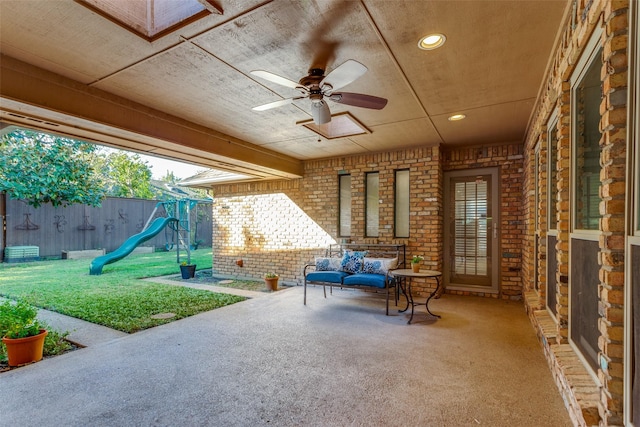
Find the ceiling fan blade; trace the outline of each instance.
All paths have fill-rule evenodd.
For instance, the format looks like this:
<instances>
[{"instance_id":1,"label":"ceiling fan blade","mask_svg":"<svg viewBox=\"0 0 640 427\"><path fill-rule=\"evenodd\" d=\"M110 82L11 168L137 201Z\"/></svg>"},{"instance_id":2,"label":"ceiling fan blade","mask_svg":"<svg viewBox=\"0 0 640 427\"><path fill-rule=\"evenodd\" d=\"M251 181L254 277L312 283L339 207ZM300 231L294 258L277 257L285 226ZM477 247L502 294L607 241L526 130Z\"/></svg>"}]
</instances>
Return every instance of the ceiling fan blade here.
<instances>
[{"instance_id":1,"label":"ceiling fan blade","mask_svg":"<svg viewBox=\"0 0 640 427\"><path fill-rule=\"evenodd\" d=\"M309 69L318 69L327 70L329 64L333 63L335 59L336 53L341 43L339 41L331 39L330 35L333 29L341 26L341 22L348 19L354 15L359 7L357 2L350 1L344 2L327 2L317 6L320 10L306 41L303 45L304 52L313 52L313 58L311 63Z\"/></svg>"},{"instance_id":2,"label":"ceiling fan blade","mask_svg":"<svg viewBox=\"0 0 640 427\"><path fill-rule=\"evenodd\" d=\"M321 81L319 86L321 87L326 84L330 84L334 91L345 86L354 81L364 74L368 70L366 66L354 60L348 60L333 70Z\"/></svg>"},{"instance_id":3,"label":"ceiling fan blade","mask_svg":"<svg viewBox=\"0 0 640 427\"><path fill-rule=\"evenodd\" d=\"M311 110L313 118L315 124L320 125L327 123L331 121L331 114L328 106L326 102L322 101L312 102L311 106Z\"/></svg>"},{"instance_id":4,"label":"ceiling fan blade","mask_svg":"<svg viewBox=\"0 0 640 427\"><path fill-rule=\"evenodd\" d=\"M254 107L252 109L256 111L263 111L274 108L290 104L295 100L301 99L305 97L298 97L296 98L289 98L269 103Z\"/></svg>"},{"instance_id":5,"label":"ceiling fan blade","mask_svg":"<svg viewBox=\"0 0 640 427\"><path fill-rule=\"evenodd\" d=\"M330 94L328 98L335 102L358 107L380 110L385 107L387 103L387 99L364 94L344 92Z\"/></svg>"},{"instance_id":6,"label":"ceiling fan blade","mask_svg":"<svg viewBox=\"0 0 640 427\"><path fill-rule=\"evenodd\" d=\"M308 69L312 69L316 68L319 69L326 70L329 63L333 61L335 57L335 52L340 44L337 42L327 41L320 39L313 41L315 52L311 65Z\"/></svg>"},{"instance_id":7,"label":"ceiling fan blade","mask_svg":"<svg viewBox=\"0 0 640 427\"><path fill-rule=\"evenodd\" d=\"M250 72L252 75L257 76L269 81L288 87L295 89L299 88L300 84L289 79L284 77L279 76L270 72L262 70L255 70Z\"/></svg>"}]
</instances>

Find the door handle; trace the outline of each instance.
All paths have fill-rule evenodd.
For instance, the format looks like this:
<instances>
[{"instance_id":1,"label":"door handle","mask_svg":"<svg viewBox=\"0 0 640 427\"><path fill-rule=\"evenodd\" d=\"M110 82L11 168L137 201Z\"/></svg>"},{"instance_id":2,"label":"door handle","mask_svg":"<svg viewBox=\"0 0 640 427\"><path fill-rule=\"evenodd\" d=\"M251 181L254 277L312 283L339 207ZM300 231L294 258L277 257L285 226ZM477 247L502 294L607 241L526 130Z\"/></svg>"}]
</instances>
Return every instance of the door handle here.
<instances>
[{"instance_id":1,"label":"door handle","mask_svg":"<svg viewBox=\"0 0 640 427\"><path fill-rule=\"evenodd\" d=\"M497 222L493 220L495 219L492 217L487 217L486 220L490 222L492 224L491 226L493 229L493 238L496 239L497 237Z\"/></svg>"}]
</instances>

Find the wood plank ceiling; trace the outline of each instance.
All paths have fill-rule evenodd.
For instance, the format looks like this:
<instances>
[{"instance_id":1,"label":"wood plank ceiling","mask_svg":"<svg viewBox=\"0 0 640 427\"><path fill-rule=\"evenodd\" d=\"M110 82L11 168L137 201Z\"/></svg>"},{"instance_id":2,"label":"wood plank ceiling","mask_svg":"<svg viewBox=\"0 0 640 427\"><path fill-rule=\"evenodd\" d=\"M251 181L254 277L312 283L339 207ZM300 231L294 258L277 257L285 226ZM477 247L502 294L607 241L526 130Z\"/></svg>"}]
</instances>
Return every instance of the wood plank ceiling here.
<instances>
[{"instance_id":1,"label":"wood plank ceiling","mask_svg":"<svg viewBox=\"0 0 640 427\"><path fill-rule=\"evenodd\" d=\"M0 117L4 126L19 125L43 129L160 156L192 161L203 166L245 173L256 179L299 176L303 160L430 145L482 145L522 140L569 0L446 0L217 0L207 2L219 10L150 42L73 0L0 1L0 51L2 55L0 82ZM332 114L348 112L371 132L366 134L329 140L296 123L311 119L309 99L266 111L252 111L254 106L298 95L298 91L252 76L251 70L266 70L298 82L314 64L329 71L351 58L365 65L369 70L343 90L387 98L389 104L382 110L371 110L329 102ZM438 50L426 51L417 48L419 38L433 32L446 34L446 44ZM451 114L464 113L467 119L455 122L447 119Z\"/></svg>"}]
</instances>

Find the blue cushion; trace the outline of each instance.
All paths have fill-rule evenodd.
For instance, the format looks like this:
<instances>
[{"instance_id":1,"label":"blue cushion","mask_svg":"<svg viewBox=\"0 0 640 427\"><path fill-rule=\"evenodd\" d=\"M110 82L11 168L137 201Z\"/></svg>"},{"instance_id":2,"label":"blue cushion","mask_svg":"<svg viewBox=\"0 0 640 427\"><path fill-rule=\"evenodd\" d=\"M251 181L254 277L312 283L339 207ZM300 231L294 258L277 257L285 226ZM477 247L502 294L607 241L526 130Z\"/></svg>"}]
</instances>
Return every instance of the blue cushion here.
<instances>
[{"instance_id":1,"label":"blue cushion","mask_svg":"<svg viewBox=\"0 0 640 427\"><path fill-rule=\"evenodd\" d=\"M341 284L344 277L350 274L340 271L319 271L321 272L315 271L317 272L311 272L306 275L306 280L309 281L327 282Z\"/></svg>"},{"instance_id":2,"label":"blue cushion","mask_svg":"<svg viewBox=\"0 0 640 427\"><path fill-rule=\"evenodd\" d=\"M364 258L368 252L364 251L362 252L354 251L345 251L341 264L341 270L350 273L361 273L363 269L364 265Z\"/></svg>"},{"instance_id":3,"label":"blue cushion","mask_svg":"<svg viewBox=\"0 0 640 427\"><path fill-rule=\"evenodd\" d=\"M351 275L343 279L343 285L350 285L367 286L379 288L386 288L386 276L378 274L362 273L359 274Z\"/></svg>"}]
</instances>

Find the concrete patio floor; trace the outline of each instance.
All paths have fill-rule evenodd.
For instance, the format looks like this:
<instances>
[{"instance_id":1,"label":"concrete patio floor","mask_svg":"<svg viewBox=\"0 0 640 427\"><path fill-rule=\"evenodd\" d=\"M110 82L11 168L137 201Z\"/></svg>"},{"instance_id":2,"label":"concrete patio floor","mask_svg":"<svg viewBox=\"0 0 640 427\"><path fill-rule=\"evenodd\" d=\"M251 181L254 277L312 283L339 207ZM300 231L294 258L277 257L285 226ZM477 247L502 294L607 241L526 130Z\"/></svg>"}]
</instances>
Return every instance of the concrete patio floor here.
<instances>
[{"instance_id":1,"label":"concrete patio floor","mask_svg":"<svg viewBox=\"0 0 640 427\"><path fill-rule=\"evenodd\" d=\"M55 425L76 426L486 426L568 426L572 425L521 302L446 295L430 304L432 312L443 315L438 320L426 315L420 306L412 325L406 325L408 316L393 309L391 316L384 316L384 300L378 296L352 290L336 290L324 300L320 286L309 289L308 306L302 304L302 287L294 287L133 334L106 336L79 350L0 374L0 425L30 426Z\"/></svg>"}]
</instances>

